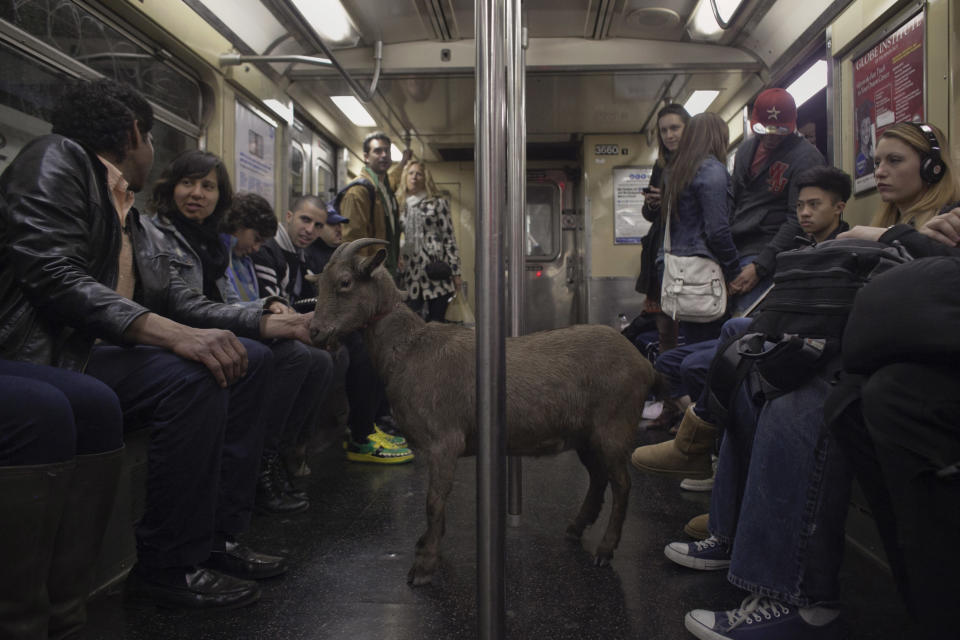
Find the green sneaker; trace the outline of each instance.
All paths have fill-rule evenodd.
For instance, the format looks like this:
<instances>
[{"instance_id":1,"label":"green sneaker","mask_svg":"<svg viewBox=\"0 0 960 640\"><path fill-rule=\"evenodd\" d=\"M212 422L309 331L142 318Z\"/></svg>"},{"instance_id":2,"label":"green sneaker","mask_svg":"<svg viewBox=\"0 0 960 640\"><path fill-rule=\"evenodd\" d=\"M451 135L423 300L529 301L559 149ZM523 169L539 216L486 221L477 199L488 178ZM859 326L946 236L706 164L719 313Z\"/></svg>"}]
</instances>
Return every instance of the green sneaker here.
<instances>
[{"instance_id":1,"label":"green sneaker","mask_svg":"<svg viewBox=\"0 0 960 640\"><path fill-rule=\"evenodd\" d=\"M348 460L356 462L367 462L385 464L398 464L410 462L414 459L414 455L409 449L403 448L386 448L373 442L358 444L352 441L347 444L346 451L346 455Z\"/></svg>"},{"instance_id":2,"label":"green sneaker","mask_svg":"<svg viewBox=\"0 0 960 640\"><path fill-rule=\"evenodd\" d=\"M370 441L389 449L399 449L408 448L407 442L404 437L392 435L382 430L379 425L375 424L373 433L369 434L366 438Z\"/></svg>"}]
</instances>

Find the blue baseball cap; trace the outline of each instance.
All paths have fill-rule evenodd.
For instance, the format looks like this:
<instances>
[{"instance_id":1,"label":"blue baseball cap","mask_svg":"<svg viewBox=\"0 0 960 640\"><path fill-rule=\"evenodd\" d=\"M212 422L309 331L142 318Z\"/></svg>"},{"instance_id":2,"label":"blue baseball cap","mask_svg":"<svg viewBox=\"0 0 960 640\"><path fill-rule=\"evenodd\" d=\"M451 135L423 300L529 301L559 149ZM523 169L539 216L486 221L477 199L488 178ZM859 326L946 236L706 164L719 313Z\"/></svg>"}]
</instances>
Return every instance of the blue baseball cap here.
<instances>
[{"instance_id":1,"label":"blue baseball cap","mask_svg":"<svg viewBox=\"0 0 960 640\"><path fill-rule=\"evenodd\" d=\"M327 218L325 224L333 224L348 223L349 219L342 216L337 212L335 208L332 204L327 204Z\"/></svg>"}]
</instances>

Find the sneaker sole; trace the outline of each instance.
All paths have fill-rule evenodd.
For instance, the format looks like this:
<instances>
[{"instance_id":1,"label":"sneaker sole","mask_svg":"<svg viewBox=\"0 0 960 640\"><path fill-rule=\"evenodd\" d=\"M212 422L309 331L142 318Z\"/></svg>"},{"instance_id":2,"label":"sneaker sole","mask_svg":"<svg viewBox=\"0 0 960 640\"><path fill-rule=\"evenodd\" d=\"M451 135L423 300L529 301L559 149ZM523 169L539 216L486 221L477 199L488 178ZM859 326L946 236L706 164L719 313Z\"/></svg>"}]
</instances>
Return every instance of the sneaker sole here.
<instances>
[{"instance_id":1,"label":"sneaker sole","mask_svg":"<svg viewBox=\"0 0 960 640\"><path fill-rule=\"evenodd\" d=\"M712 476L711 478L703 479L685 478L680 484L680 489L693 492L707 492L712 490L714 483L714 479Z\"/></svg>"},{"instance_id":2,"label":"sneaker sole","mask_svg":"<svg viewBox=\"0 0 960 640\"><path fill-rule=\"evenodd\" d=\"M688 631L697 638L701 640L729 640L729 637L720 634L705 626L692 617L691 612L688 612L684 617L684 625L687 631Z\"/></svg>"},{"instance_id":3,"label":"sneaker sole","mask_svg":"<svg viewBox=\"0 0 960 640\"><path fill-rule=\"evenodd\" d=\"M670 476L700 480L710 479L713 475L712 468L706 471L694 469L667 469L652 467L631 458L631 462L632 466L641 472L664 476Z\"/></svg>"},{"instance_id":4,"label":"sneaker sole","mask_svg":"<svg viewBox=\"0 0 960 640\"><path fill-rule=\"evenodd\" d=\"M712 571L725 569L730 566L730 559L721 560L713 559L698 558L677 552L668 545L664 549L665 556L672 561L682 566L697 570L708 571Z\"/></svg>"},{"instance_id":5,"label":"sneaker sole","mask_svg":"<svg viewBox=\"0 0 960 640\"><path fill-rule=\"evenodd\" d=\"M409 456L385 457L380 457L370 454L364 454L347 451L346 456L349 461L356 462L361 462L383 464L400 464L412 462L414 458L413 454Z\"/></svg>"}]
</instances>

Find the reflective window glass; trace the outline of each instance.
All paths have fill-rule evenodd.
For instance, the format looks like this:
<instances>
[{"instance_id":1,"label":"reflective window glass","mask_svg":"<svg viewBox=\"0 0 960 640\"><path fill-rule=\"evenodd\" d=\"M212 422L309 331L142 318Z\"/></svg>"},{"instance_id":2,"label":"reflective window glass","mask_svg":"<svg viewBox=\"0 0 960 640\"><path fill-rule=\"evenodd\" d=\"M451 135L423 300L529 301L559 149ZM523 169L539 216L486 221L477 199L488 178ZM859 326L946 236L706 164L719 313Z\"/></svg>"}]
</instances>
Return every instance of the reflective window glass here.
<instances>
[{"instance_id":1,"label":"reflective window glass","mask_svg":"<svg viewBox=\"0 0 960 640\"><path fill-rule=\"evenodd\" d=\"M559 226L560 204L560 192L556 185L545 183L528 183L527 190L525 219L526 243L526 257L533 259L552 259L557 252L557 245Z\"/></svg>"},{"instance_id":2,"label":"reflective window glass","mask_svg":"<svg viewBox=\"0 0 960 640\"><path fill-rule=\"evenodd\" d=\"M69 0L0 0L0 18L78 61L108 77L131 84L154 103L195 125L200 125L201 103L199 83L162 58L157 51L150 50L114 28L82 6Z\"/></svg>"}]
</instances>

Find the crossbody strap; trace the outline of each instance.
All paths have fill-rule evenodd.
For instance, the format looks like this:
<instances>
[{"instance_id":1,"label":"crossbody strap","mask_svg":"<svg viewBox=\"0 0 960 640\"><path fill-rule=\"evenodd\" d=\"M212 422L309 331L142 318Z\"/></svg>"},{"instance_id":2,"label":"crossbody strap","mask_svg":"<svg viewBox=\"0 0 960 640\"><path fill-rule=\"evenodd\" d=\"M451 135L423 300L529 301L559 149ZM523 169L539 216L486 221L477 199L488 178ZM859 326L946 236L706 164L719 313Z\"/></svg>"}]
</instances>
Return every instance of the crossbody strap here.
<instances>
[{"instance_id":1,"label":"crossbody strap","mask_svg":"<svg viewBox=\"0 0 960 640\"><path fill-rule=\"evenodd\" d=\"M669 202L666 208L666 212L664 226L665 226L663 248L665 254L670 252L671 247L670 234L670 216L671 208Z\"/></svg>"}]
</instances>

